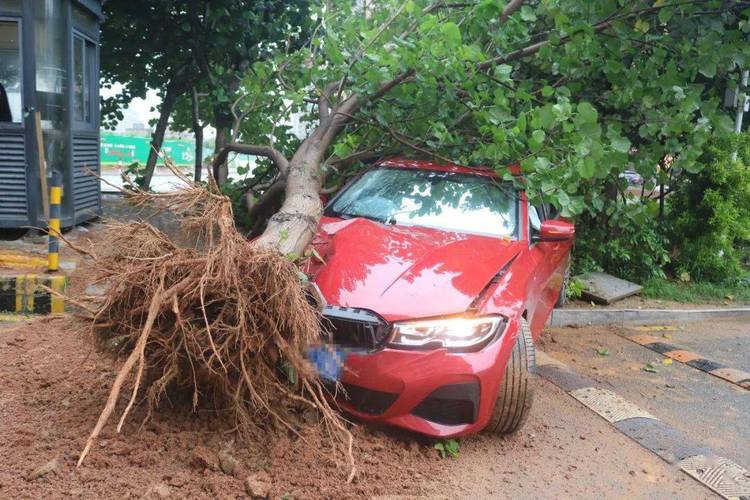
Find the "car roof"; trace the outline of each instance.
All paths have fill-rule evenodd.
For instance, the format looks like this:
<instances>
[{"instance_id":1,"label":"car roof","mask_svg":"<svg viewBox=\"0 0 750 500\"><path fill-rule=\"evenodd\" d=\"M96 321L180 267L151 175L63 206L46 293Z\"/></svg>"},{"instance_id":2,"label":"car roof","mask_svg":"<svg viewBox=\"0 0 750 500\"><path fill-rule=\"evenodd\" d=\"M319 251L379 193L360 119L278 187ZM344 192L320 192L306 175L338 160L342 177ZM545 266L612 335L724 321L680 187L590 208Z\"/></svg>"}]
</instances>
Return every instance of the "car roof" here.
<instances>
[{"instance_id":1,"label":"car roof","mask_svg":"<svg viewBox=\"0 0 750 500\"><path fill-rule=\"evenodd\" d=\"M405 168L448 172L478 175L490 177L500 177L496 171L487 167L469 167L447 162L438 163L422 160L392 158L381 160L376 163L377 166L396 168ZM520 167L516 164L512 164L507 167L514 175L520 175Z\"/></svg>"}]
</instances>

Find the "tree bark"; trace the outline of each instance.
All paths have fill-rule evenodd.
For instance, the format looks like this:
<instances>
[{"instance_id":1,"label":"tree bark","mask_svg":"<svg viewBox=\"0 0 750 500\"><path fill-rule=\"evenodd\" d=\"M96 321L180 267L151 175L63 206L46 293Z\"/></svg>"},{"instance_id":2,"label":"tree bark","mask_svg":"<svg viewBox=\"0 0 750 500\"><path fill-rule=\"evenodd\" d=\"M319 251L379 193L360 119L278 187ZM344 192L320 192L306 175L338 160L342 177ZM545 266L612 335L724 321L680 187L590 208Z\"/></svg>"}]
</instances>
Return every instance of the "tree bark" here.
<instances>
[{"instance_id":1,"label":"tree bark","mask_svg":"<svg viewBox=\"0 0 750 500\"><path fill-rule=\"evenodd\" d=\"M184 87L184 83L182 80L181 70L178 70L174 77L170 81L167 86L165 94L160 107L160 114L150 145L150 149L141 186L141 188L147 190L149 189L158 157L158 153L161 149L165 133L168 126L168 122L178 97Z\"/></svg>"},{"instance_id":2,"label":"tree bark","mask_svg":"<svg viewBox=\"0 0 750 500\"><path fill-rule=\"evenodd\" d=\"M222 151L230 142L230 137L231 131L229 126L225 125L217 126L214 151ZM228 180L228 164L225 156L223 161L219 163L214 162L213 167L213 175L219 186L223 185Z\"/></svg>"},{"instance_id":3,"label":"tree bark","mask_svg":"<svg viewBox=\"0 0 750 500\"><path fill-rule=\"evenodd\" d=\"M203 127L200 123L198 101L198 96L195 86L192 89L192 126L194 134L195 146L194 171L194 181L197 183L201 181L203 154Z\"/></svg>"},{"instance_id":4,"label":"tree bark","mask_svg":"<svg viewBox=\"0 0 750 500\"><path fill-rule=\"evenodd\" d=\"M216 135L214 151L219 152L227 145L233 142L233 127L234 125L231 104L217 104L214 108L214 116L216 127ZM213 175L219 186L225 184L228 178L228 165L226 159L220 164L214 163L213 170ZM230 82L227 87L227 91L230 96L234 96L237 92L239 88L239 80L235 79Z\"/></svg>"},{"instance_id":5,"label":"tree bark","mask_svg":"<svg viewBox=\"0 0 750 500\"><path fill-rule=\"evenodd\" d=\"M264 232L254 243L259 247L276 250L283 255L302 255L312 239L322 212L322 203L319 195L323 180L320 163L327 146L322 140L321 133L324 128L319 127L300 147L290 162L286 181L285 198L280 210L270 218Z\"/></svg>"}]
</instances>

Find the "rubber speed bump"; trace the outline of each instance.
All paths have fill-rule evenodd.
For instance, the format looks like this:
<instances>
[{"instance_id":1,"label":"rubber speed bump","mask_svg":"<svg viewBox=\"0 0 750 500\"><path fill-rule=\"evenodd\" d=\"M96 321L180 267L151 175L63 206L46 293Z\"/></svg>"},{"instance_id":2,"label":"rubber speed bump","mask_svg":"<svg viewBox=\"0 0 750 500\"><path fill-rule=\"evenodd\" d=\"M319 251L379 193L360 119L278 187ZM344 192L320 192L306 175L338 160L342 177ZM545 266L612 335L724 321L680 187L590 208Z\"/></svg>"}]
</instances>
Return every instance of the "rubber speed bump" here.
<instances>
[{"instance_id":1,"label":"rubber speed bump","mask_svg":"<svg viewBox=\"0 0 750 500\"><path fill-rule=\"evenodd\" d=\"M568 392L570 395L609 422L614 423L624 420L634 418L649 418L654 419L653 415L625 400L614 392L604 389L593 387L587 387Z\"/></svg>"},{"instance_id":2,"label":"rubber speed bump","mask_svg":"<svg viewBox=\"0 0 750 500\"><path fill-rule=\"evenodd\" d=\"M729 367L720 363L711 360L702 355L679 347L669 343L663 342L664 339L648 335L640 334L634 335L624 335L625 338L667 357L675 360L746 389L750 390L750 373L745 371Z\"/></svg>"},{"instance_id":3,"label":"rubber speed bump","mask_svg":"<svg viewBox=\"0 0 750 500\"><path fill-rule=\"evenodd\" d=\"M26 314L37 314L60 313L65 312L65 301L62 295L67 285L67 277L63 275L21 274L10 277L0 277L0 312L12 312Z\"/></svg>"},{"instance_id":4,"label":"rubber speed bump","mask_svg":"<svg viewBox=\"0 0 750 500\"><path fill-rule=\"evenodd\" d=\"M750 500L750 471L729 459L712 452L708 447L698 442L691 436L685 434L611 391L597 387L593 380L574 371L568 366L537 350L537 374L556 385L589 409L603 418L619 431L669 463L677 466L680 470L726 499L731 500Z\"/></svg>"},{"instance_id":5,"label":"rubber speed bump","mask_svg":"<svg viewBox=\"0 0 750 500\"><path fill-rule=\"evenodd\" d=\"M699 455L684 459L679 465L682 470L710 488L723 497L732 500L742 500L750 498L750 473L741 466L726 458L717 456L707 456Z\"/></svg>"}]
</instances>

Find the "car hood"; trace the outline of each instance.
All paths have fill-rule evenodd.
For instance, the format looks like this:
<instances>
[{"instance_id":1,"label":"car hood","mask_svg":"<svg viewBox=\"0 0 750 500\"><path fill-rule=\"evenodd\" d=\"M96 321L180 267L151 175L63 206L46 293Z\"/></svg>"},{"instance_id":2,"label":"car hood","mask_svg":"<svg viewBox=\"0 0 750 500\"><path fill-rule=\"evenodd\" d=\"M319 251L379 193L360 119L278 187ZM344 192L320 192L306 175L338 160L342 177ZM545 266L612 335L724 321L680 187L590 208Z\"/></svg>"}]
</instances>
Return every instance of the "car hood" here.
<instances>
[{"instance_id":1,"label":"car hood","mask_svg":"<svg viewBox=\"0 0 750 500\"><path fill-rule=\"evenodd\" d=\"M313 244L317 252L325 263L309 271L329 304L347 307L357 307L375 311L389 321L411 318L428 317L456 314L466 311L494 277L520 250L520 242L498 238L442 231L423 227L386 225L362 218L346 220L323 218Z\"/></svg>"}]
</instances>

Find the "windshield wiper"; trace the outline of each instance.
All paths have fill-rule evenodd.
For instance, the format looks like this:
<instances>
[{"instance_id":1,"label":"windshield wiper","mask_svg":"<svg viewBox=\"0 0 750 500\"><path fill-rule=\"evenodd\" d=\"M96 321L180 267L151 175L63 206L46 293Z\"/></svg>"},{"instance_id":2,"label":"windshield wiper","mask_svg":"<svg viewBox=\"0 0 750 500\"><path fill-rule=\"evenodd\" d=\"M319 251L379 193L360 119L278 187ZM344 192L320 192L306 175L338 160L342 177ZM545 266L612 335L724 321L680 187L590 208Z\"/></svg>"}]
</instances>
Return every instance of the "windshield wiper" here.
<instances>
[{"instance_id":1,"label":"windshield wiper","mask_svg":"<svg viewBox=\"0 0 750 500\"><path fill-rule=\"evenodd\" d=\"M383 218L373 216L357 214L336 213L332 216L345 220L348 220L356 218L363 218L384 224L388 222Z\"/></svg>"}]
</instances>

